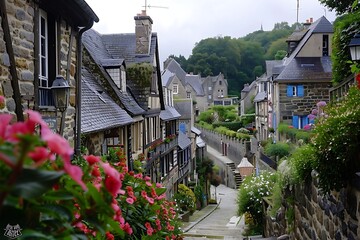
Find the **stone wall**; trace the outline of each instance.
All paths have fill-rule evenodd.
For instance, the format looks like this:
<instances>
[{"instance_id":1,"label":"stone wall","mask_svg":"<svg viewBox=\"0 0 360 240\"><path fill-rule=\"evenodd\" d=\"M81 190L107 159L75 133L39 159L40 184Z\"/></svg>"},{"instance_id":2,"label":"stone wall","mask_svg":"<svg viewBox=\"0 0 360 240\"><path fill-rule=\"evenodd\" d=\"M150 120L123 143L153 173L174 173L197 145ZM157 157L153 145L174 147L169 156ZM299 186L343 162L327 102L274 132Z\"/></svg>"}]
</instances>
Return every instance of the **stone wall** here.
<instances>
[{"instance_id":1,"label":"stone wall","mask_svg":"<svg viewBox=\"0 0 360 240\"><path fill-rule=\"evenodd\" d=\"M279 99L280 105L280 114L281 112L280 121L291 124L291 120L293 115L307 116L315 108L317 103L321 101L329 102L329 82L324 82L322 83L303 83L304 89L304 97L287 97L287 84L279 84L280 101Z\"/></svg>"},{"instance_id":2,"label":"stone wall","mask_svg":"<svg viewBox=\"0 0 360 240\"><path fill-rule=\"evenodd\" d=\"M359 221L360 219L360 178L357 174L353 179L353 183L344 188L339 191L334 191L326 195L322 195L318 188L317 179L313 179L312 182L296 186L288 195L292 195L295 199L294 204L288 205L285 200L283 205L275 218L265 217L265 227L264 232L266 237L275 236L279 236L288 233L291 239L318 239L322 240L331 239L339 240L346 239L359 239L360 235ZM289 228L288 222L285 213L293 208L294 217L293 226Z\"/></svg>"},{"instance_id":3,"label":"stone wall","mask_svg":"<svg viewBox=\"0 0 360 240\"><path fill-rule=\"evenodd\" d=\"M22 97L23 110L28 109L36 109L34 82L38 78L34 76L35 66L35 61L38 57L34 55L35 38L34 29L34 16L35 18L34 6L35 2L26 0L6 0L7 13L11 35L13 49L15 57L16 67L20 90ZM69 142L72 147L74 144L75 111L75 80L76 58L76 40L73 36L73 43L71 51L69 51L70 43L70 37L71 27L63 20L60 24L61 28L60 51L59 57L60 73L66 79L66 72L69 71L70 77L69 82L71 89L70 105L67 110L65 120L64 136ZM6 96L6 105L2 112L6 112L15 115L15 102L13 98L13 90L11 84L11 77L9 69L10 65L9 55L6 51L3 30L0 26L0 95ZM57 113L53 110L44 110L38 109L43 116L50 117L55 117ZM70 69L67 69L67 65L68 54L71 54L71 58ZM60 125L60 114L57 115L57 124L58 130Z\"/></svg>"}]
</instances>

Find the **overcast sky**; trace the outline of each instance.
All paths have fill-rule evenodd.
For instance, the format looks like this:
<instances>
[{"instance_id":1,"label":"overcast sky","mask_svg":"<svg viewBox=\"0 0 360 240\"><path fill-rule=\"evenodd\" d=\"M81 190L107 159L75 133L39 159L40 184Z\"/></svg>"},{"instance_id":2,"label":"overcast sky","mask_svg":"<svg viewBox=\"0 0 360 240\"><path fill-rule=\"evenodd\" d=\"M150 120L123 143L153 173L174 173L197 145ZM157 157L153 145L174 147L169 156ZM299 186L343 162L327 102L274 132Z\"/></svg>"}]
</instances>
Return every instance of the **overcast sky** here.
<instances>
[{"instance_id":1,"label":"overcast sky","mask_svg":"<svg viewBox=\"0 0 360 240\"><path fill-rule=\"evenodd\" d=\"M147 13L153 20L153 31L157 32L158 36L160 56L161 63L171 54L177 55L182 55L188 58L192 51L196 43L203 39L219 36L229 36L233 38L242 37L263 27L263 31L269 31L273 29L275 23L284 22L288 22L290 26L297 21L297 0L147 0L147 5L151 7L147 9ZM145 0L85 0L94 11L100 19L99 23L95 23L93 28L102 34L115 33L134 33L135 29L135 25L134 16L144 10ZM318 0L299 0L299 22L302 23L311 17L315 20L325 15L330 22L334 21L336 16L334 12L331 12L320 4Z\"/></svg>"}]
</instances>

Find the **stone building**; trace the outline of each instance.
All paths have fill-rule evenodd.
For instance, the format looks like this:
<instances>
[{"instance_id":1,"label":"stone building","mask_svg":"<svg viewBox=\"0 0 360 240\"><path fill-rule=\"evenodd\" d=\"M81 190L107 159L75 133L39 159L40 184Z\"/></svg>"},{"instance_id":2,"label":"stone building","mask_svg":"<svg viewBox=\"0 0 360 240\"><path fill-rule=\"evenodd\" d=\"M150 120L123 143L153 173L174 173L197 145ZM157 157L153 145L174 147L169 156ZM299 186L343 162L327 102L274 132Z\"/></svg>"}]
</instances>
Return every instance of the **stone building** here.
<instances>
[{"instance_id":1,"label":"stone building","mask_svg":"<svg viewBox=\"0 0 360 240\"><path fill-rule=\"evenodd\" d=\"M79 91L81 83L81 54L80 49L82 34L90 28L99 19L89 6L83 0L69 1L33 1L23 0L9 1L0 6L0 12L4 12L0 29L0 95L6 96L6 106L3 111L13 114L20 122L24 117L22 112L26 109L38 110L55 131L61 131L70 144L78 150L80 139L79 118L80 114ZM70 104L61 116L55 108L51 88L53 82L60 74L70 85Z\"/></svg>"},{"instance_id":2,"label":"stone building","mask_svg":"<svg viewBox=\"0 0 360 240\"><path fill-rule=\"evenodd\" d=\"M329 89L331 86L332 72L330 55L331 51L331 44L333 32L333 26L324 16L314 22L310 21L310 25L302 30L295 31L287 40L289 48L288 56L284 58L281 64L267 64L272 69L266 70L272 74L267 76L269 82L268 95L269 103L271 103L271 116L269 116L270 121L268 126L272 127L276 130L280 122L288 124L300 129L310 123L308 116L315 107L318 102L322 101L329 102ZM278 134L276 134L276 140L280 140Z\"/></svg>"}]
</instances>

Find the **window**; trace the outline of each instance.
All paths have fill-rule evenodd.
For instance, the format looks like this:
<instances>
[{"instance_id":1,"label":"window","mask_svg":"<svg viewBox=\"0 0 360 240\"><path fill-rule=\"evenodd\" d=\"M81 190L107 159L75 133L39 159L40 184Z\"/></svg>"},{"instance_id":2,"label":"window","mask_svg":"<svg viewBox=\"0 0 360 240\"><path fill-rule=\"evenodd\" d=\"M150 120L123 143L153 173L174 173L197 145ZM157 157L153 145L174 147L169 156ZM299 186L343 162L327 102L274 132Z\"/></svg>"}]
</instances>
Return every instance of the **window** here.
<instances>
[{"instance_id":1,"label":"window","mask_svg":"<svg viewBox=\"0 0 360 240\"><path fill-rule=\"evenodd\" d=\"M323 35L323 40L322 55L325 56L329 56L329 36L327 35Z\"/></svg>"},{"instance_id":2,"label":"window","mask_svg":"<svg viewBox=\"0 0 360 240\"><path fill-rule=\"evenodd\" d=\"M220 79L219 84L220 85L222 85L222 81Z\"/></svg>"},{"instance_id":3,"label":"window","mask_svg":"<svg viewBox=\"0 0 360 240\"><path fill-rule=\"evenodd\" d=\"M187 92L187 98L191 98L191 92Z\"/></svg>"},{"instance_id":4,"label":"window","mask_svg":"<svg viewBox=\"0 0 360 240\"><path fill-rule=\"evenodd\" d=\"M121 89L121 85L120 72L120 68L110 68L106 69L106 70L112 79L119 89Z\"/></svg>"},{"instance_id":5,"label":"window","mask_svg":"<svg viewBox=\"0 0 360 240\"><path fill-rule=\"evenodd\" d=\"M208 99L211 100L212 99L212 95L208 95Z\"/></svg>"},{"instance_id":6,"label":"window","mask_svg":"<svg viewBox=\"0 0 360 240\"><path fill-rule=\"evenodd\" d=\"M211 91L212 89L211 85L210 87L209 85L208 90Z\"/></svg>"},{"instance_id":7,"label":"window","mask_svg":"<svg viewBox=\"0 0 360 240\"><path fill-rule=\"evenodd\" d=\"M173 94L178 94L178 84L174 84L173 87Z\"/></svg>"},{"instance_id":8,"label":"window","mask_svg":"<svg viewBox=\"0 0 360 240\"><path fill-rule=\"evenodd\" d=\"M288 85L287 88L287 96L290 97L303 97L304 95L304 86L302 85Z\"/></svg>"},{"instance_id":9,"label":"window","mask_svg":"<svg viewBox=\"0 0 360 240\"><path fill-rule=\"evenodd\" d=\"M294 115L292 118L292 126L295 128L299 129L303 129L305 125L309 124L309 120L307 116L300 116Z\"/></svg>"},{"instance_id":10,"label":"window","mask_svg":"<svg viewBox=\"0 0 360 240\"><path fill-rule=\"evenodd\" d=\"M56 26L54 18L50 15L49 15L44 11L40 9L39 20L39 40L38 44L39 54L39 106L52 106L54 105L51 92L52 81L56 78L57 72L56 49L57 51L56 36Z\"/></svg>"},{"instance_id":11,"label":"window","mask_svg":"<svg viewBox=\"0 0 360 240\"><path fill-rule=\"evenodd\" d=\"M180 123L179 126L179 130L184 133L186 134L186 123Z\"/></svg>"},{"instance_id":12,"label":"window","mask_svg":"<svg viewBox=\"0 0 360 240\"><path fill-rule=\"evenodd\" d=\"M218 92L218 97L224 97L223 93L223 89L219 89Z\"/></svg>"}]
</instances>

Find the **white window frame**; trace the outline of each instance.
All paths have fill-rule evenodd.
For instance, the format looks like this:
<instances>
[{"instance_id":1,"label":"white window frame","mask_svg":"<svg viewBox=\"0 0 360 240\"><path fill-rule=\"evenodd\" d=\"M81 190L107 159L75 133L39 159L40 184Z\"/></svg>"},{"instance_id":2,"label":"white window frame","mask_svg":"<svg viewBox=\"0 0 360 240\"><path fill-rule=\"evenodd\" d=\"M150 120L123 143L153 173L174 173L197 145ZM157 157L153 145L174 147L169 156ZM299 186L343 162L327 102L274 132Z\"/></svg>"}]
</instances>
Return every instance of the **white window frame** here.
<instances>
[{"instance_id":1,"label":"white window frame","mask_svg":"<svg viewBox=\"0 0 360 240\"><path fill-rule=\"evenodd\" d=\"M297 86L292 86L292 92L294 97L296 97L298 95L297 90Z\"/></svg>"},{"instance_id":2,"label":"white window frame","mask_svg":"<svg viewBox=\"0 0 360 240\"><path fill-rule=\"evenodd\" d=\"M39 67L39 86L42 87L49 87L49 81L48 76L49 72L48 61L48 23L47 14L44 10L40 9L39 16L39 43L38 41L39 47L39 56L40 60ZM45 45L44 49L45 53L42 52L43 48L42 47L42 41L44 41L44 45ZM44 22L45 26L42 26L42 19L44 19ZM45 32L43 36L42 34L42 30L43 28ZM45 70L42 68L45 67Z\"/></svg>"},{"instance_id":3,"label":"white window frame","mask_svg":"<svg viewBox=\"0 0 360 240\"><path fill-rule=\"evenodd\" d=\"M109 74L111 78L119 89L121 89L121 69L118 67L114 68L107 68L106 70L108 74Z\"/></svg>"}]
</instances>

